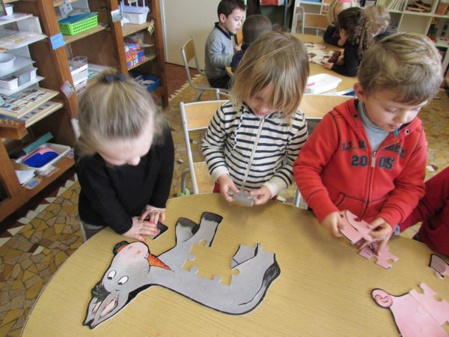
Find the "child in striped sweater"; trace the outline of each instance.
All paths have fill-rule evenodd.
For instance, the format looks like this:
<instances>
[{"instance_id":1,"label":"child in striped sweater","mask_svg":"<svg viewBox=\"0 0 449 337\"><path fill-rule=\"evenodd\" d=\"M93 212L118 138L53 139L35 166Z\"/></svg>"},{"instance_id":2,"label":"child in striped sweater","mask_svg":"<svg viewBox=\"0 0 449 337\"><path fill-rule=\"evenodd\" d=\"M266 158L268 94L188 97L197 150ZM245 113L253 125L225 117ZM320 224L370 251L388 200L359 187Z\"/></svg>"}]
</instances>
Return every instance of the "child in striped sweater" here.
<instances>
[{"instance_id":1,"label":"child in striped sweater","mask_svg":"<svg viewBox=\"0 0 449 337\"><path fill-rule=\"evenodd\" d=\"M307 125L305 117L298 109L309 76L309 67L306 48L299 40L290 34L273 32L267 32L252 43L244 55L234 76L230 101L225 103L219 108L211 121L202 143L202 150L210 172L216 183L214 192L220 192L226 201L232 201L232 195L242 191L255 197L254 205L260 205L275 197L284 189L292 184L293 164L301 148L307 140Z\"/></svg>"}]
</instances>

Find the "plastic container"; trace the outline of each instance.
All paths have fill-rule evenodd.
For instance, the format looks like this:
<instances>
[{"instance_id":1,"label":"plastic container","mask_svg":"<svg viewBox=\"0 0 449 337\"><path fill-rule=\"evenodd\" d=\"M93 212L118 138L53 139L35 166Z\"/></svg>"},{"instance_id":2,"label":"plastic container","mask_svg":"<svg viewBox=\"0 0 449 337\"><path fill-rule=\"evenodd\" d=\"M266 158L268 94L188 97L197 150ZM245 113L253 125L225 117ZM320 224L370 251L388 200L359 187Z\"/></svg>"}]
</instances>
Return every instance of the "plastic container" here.
<instances>
[{"instance_id":1,"label":"plastic container","mask_svg":"<svg viewBox=\"0 0 449 337\"><path fill-rule=\"evenodd\" d=\"M80 68L86 66L87 66L88 62L88 57L86 56L76 56L69 60L70 67L71 66L72 66L76 68Z\"/></svg>"},{"instance_id":2,"label":"plastic container","mask_svg":"<svg viewBox=\"0 0 449 337\"><path fill-rule=\"evenodd\" d=\"M150 75L139 75L133 79L138 82L138 83L146 87L146 88L148 92L152 92L157 89L160 85L160 80L158 77Z\"/></svg>"},{"instance_id":3,"label":"plastic container","mask_svg":"<svg viewBox=\"0 0 449 337\"><path fill-rule=\"evenodd\" d=\"M98 26L98 16L99 15L95 14L83 20L72 22L73 17L69 17L65 19L59 21L59 27L62 34L67 35L75 35L95 27Z\"/></svg>"},{"instance_id":4,"label":"plastic container","mask_svg":"<svg viewBox=\"0 0 449 337\"><path fill-rule=\"evenodd\" d=\"M342 80L337 77L322 73L324 74L319 74L311 76L308 79L305 91L305 93L318 94L335 89Z\"/></svg>"},{"instance_id":5,"label":"plastic container","mask_svg":"<svg viewBox=\"0 0 449 337\"><path fill-rule=\"evenodd\" d=\"M7 70L12 68L16 57L14 55L6 53L2 53L1 55L0 53L0 70Z\"/></svg>"},{"instance_id":6,"label":"plastic container","mask_svg":"<svg viewBox=\"0 0 449 337\"><path fill-rule=\"evenodd\" d=\"M4 6L5 8L6 16L10 16L13 15L13 5L11 4L5 4Z\"/></svg>"},{"instance_id":7,"label":"plastic container","mask_svg":"<svg viewBox=\"0 0 449 337\"><path fill-rule=\"evenodd\" d=\"M70 151L70 147L64 145L49 143L45 143L33 151L28 155L16 161L20 164L24 164L27 162L39 163L34 166L27 165L30 169L34 169L38 171L38 172L42 172L48 169L52 165L58 161ZM47 154L54 151L55 155L51 156ZM45 159L45 156L47 156L48 160Z\"/></svg>"}]
</instances>

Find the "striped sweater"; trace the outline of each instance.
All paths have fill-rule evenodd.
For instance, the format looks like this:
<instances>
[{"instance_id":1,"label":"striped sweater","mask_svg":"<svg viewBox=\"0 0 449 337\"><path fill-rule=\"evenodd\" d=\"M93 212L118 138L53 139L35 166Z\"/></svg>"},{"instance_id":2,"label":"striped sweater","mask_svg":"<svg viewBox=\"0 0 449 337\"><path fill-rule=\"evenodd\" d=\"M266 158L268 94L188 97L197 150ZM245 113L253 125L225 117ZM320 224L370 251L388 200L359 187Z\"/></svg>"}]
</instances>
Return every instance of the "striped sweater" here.
<instances>
[{"instance_id":1,"label":"striped sweater","mask_svg":"<svg viewBox=\"0 0 449 337\"><path fill-rule=\"evenodd\" d=\"M210 123L202 143L202 150L210 172L215 181L221 174L228 174L239 189L254 190L264 185L268 187L273 197L292 184L293 164L301 148L307 140L307 124L303 112L297 111L292 118L284 118L280 112L276 112L264 117L257 117L245 103L239 111L235 110L230 102L225 102L217 111Z\"/></svg>"}]
</instances>

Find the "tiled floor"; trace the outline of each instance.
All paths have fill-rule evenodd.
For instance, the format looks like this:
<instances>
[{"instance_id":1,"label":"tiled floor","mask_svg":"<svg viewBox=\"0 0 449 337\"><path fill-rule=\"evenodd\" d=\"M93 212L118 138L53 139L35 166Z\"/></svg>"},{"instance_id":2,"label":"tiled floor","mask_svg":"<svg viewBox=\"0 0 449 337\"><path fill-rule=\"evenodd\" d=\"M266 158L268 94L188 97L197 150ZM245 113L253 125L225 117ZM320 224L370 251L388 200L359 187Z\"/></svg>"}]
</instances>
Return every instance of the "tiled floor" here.
<instances>
[{"instance_id":1,"label":"tiled floor","mask_svg":"<svg viewBox=\"0 0 449 337\"><path fill-rule=\"evenodd\" d=\"M20 217L11 222L10 229L0 235L0 336L19 336L22 327L38 295L43 287L60 265L78 248L81 243L78 221L76 217L79 186L75 176L73 176L61 186L24 213ZM420 114L427 132L429 147L429 164L436 172L428 171L428 178L449 165L449 116L447 112L449 100L445 92L441 90L437 98L432 102L431 106L425 108ZM178 105L181 100L190 101L195 93L191 88L184 86L186 81L186 74L182 67L167 65L167 72L169 92L175 94L171 98L170 107L163 112L173 129L173 135L176 146L176 164L173 184L171 195L175 195L180 185L180 173L186 166L186 161L182 131L179 119ZM293 194L293 190L289 190L285 197L290 199ZM412 235L416 228L409 230L408 236ZM180 92L176 91L181 87L185 88Z\"/></svg>"}]
</instances>

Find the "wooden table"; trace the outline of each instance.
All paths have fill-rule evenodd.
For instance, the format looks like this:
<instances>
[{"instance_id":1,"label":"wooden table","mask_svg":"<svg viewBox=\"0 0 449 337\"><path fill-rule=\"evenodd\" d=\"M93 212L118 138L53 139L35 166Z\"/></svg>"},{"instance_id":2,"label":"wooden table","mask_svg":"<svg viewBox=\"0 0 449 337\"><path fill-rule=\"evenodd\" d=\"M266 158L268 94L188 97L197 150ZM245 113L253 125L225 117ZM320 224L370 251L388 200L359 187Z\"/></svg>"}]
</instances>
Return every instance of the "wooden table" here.
<instances>
[{"instance_id":1,"label":"wooden table","mask_svg":"<svg viewBox=\"0 0 449 337\"><path fill-rule=\"evenodd\" d=\"M311 62L309 63L310 69L310 76L325 73L342 79L338 86L336 90L325 92L328 94L334 92L338 94L345 94L353 90L353 86L357 81L357 77L350 77L341 75L332 70L326 68L322 65L315 63ZM335 46L326 43L321 36L314 35L310 34L293 34L304 43L311 42L318 44L326 45L328 51L333 50L339 50L343 48Z\"/></svg>"},{"instance_id":2,"label":"wooden table","mask_svg":"<svg viewBox=\"0 0 449 337\"><path fill-rule=\"evenodd\" d=\"M439 280L428 265L431 252L424 244L401 237L392 239L389 244L391 252L400 258L389 271L358 255L356 248L344 239L337 239L319 225L311 213L302 209L272 201L263 206L249 208L225 202L218 194L204 194L171 199L168 204L166 224L170 229L157 239L148 243L152 253L158 255L175 245L174 225L179 217L186 217L198 223L203 212L214 212L224 217L218 229L212 247L208 248L198 245L193 251L199 271L204 277L211 277L216 273L222 275L224 281L230 282L230 260L240 244L251 246L260 243L264 251L273 252L280 268L280 275L273 281L261 303L252 311L243 315L229 315L210 309L162 287L153 286L141 292L121 311L92 330L82 325L91 296L91 289L100 280L110 264L114 245L124 239L109 229L104 230L82 245L60 268L40 296L24 327L23 336L260 336L398 336L390 311L377 306L370 295L372 289L381 288L394 295L400 295L418 288L419 283L424 282L449 302L449 279Z\"/></svg>"}]
</instances>

